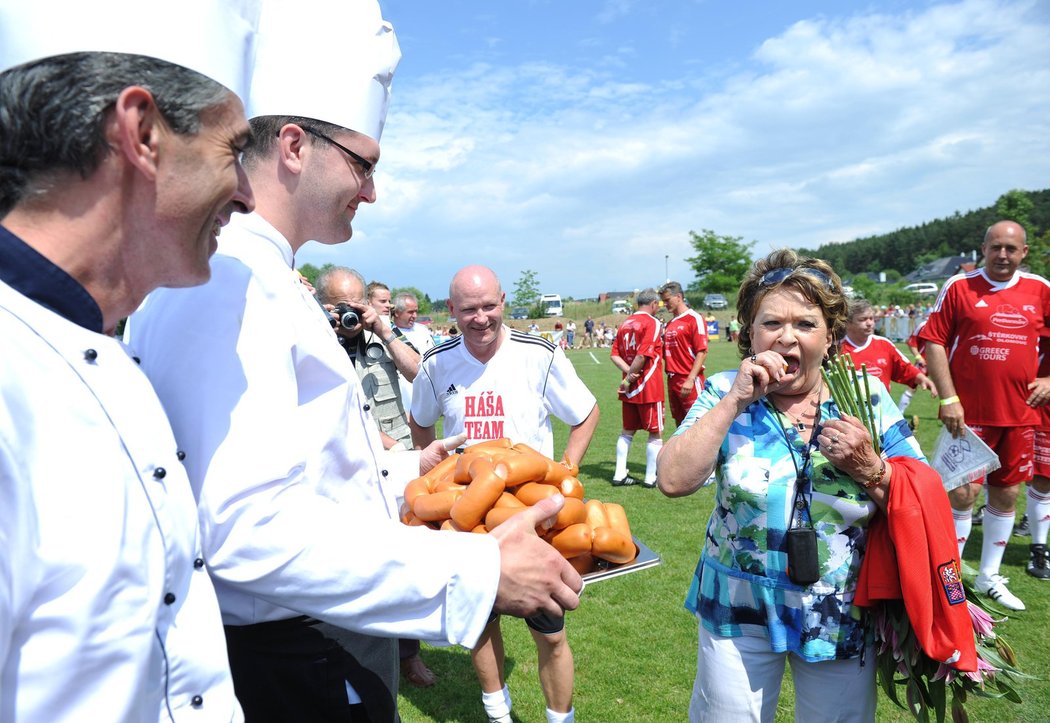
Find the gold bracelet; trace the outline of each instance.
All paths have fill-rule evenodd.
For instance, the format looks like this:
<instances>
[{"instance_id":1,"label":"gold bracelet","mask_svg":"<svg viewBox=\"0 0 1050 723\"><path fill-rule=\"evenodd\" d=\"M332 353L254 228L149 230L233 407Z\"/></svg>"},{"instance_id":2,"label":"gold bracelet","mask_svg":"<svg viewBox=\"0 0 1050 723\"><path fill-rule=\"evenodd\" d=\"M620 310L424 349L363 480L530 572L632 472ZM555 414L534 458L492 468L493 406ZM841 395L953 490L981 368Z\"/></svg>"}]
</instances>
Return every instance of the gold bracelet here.
<instances>
[{"instance_id":1,"label":"gold bracelet","mask_svg":"<svg viewBox=\"0 0 1050 723\"><path fill-rule=\"evenodd\" d=\"M870 474L862 484L865 489L870 490L878 486L885 474L886 470L886 464L885 460L881 460L881 464L879 470Z\"/></svg>"}]
</instances>

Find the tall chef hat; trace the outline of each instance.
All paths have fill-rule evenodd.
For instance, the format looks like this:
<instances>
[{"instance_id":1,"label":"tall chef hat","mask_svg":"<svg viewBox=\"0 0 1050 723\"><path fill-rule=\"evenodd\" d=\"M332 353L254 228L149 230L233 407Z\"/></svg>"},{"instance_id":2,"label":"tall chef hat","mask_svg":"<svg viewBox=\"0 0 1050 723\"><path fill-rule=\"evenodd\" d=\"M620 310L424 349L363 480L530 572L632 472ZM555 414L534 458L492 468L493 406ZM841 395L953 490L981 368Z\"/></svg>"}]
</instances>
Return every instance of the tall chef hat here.
<instances>
[{"instance_id":1,"label":"tall chef hat","mask_svg":"<svg viewBox=\"0 0 1050 723\"><path fill-rule=\"evenodd\" d=\"M201 73L246 98L250 80L261 0L181 0L175 4L151 0L95 0L72 2L65 0L0 0L0 73L21 64L46 57L84 51L124 53L148 56L167 61Z\"/></svg>"},{"instance_id":2,"label":"tall chef hat","mask_svg":"<svg viewBox=\"0 0 1050 723\"><path fill-rule=\"evenodd\" d=\"M392 25L383 20L377 0L264 0L255 68L247 105L248 118L269 115L291 115L307 117L359 132L380 141L388 107L392 77L402 55Z\"/></svg>"}]
</instances>

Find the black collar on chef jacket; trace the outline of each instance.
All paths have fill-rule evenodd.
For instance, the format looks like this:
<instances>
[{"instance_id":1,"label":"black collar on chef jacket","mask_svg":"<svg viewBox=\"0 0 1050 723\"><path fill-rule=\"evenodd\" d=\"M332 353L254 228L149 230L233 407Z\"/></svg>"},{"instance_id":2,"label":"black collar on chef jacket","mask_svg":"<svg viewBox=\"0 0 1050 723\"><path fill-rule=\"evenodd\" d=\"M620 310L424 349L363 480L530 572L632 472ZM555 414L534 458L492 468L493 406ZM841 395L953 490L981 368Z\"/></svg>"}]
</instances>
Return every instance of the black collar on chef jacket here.
<instances>
[{"instance_id":1,"label":"black collar on chef jacket","mask_svg":"<svg viewBox=\"0 0 1050 723\"><path fill-rule=\"evenodd\" d=\"M99 306L82 285L64 271L4 227L0 225L0 279L23 295L74 323L89 330L99 333L103 332L103 317Z\"/></svg>"}]
</instances>

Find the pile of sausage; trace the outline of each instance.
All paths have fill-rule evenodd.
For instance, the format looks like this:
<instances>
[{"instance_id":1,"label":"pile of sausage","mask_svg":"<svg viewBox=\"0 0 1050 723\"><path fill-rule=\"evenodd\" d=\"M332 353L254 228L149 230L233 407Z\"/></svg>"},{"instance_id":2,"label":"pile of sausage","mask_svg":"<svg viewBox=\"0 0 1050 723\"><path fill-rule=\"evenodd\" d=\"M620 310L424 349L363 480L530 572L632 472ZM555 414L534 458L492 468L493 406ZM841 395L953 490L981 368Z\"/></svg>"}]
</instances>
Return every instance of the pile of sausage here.
<instances>
[{"instance_id":1,"label":"pile of sausage","mask_svg":"<svg viewBox=\"0 0 1050 723\"><path fill-rule=\"evenodd\" d=\"M592 499L585 502L583 485L577 477L578 469L550 459L525 444L511 445L510 440L505 438L474 444L461 454L449 456L426 474L410 482L405 488L402 521L409 525L424 525L435 529L485 533L527 507L560 492L565 498L565 504L550 530L537 529L538 533L559 551L582 574L597 569L603 561L616 564L631 563L638 555L623 506Z\"/></svg>"}]
</instances>

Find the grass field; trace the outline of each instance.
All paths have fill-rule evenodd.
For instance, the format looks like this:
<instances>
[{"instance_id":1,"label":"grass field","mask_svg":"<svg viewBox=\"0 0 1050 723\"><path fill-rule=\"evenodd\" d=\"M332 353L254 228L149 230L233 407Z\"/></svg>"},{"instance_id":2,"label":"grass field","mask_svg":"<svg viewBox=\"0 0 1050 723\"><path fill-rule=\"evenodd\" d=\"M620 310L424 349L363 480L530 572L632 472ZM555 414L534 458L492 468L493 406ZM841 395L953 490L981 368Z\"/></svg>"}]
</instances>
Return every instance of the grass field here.
<instances>
[{"instance_id":1,"label":"grass field","mask_svg":"<svg viewBox=\"0 0 1050 723\"><path fill-rule=\"evenodd\" d=\"M685 721L696 662L697 623L682 605L697 560L700 543L713 501L713 490L708 487L689 497L673 500L641 487L615 488L609 484L614 469L615 444L620 428L620 406L615 392L620 376L609 361L607 349L568 352L579 374L597 398L603 416L580 471L588 496L624 504L635 535L663 557L659 567L587 586L579 609L567 615L567 630L576 661L575 704L579 720L600 722ZM968 705L972 721L1050 721L1050 656L1047 651L1050 586L1024 574L1029 538L1014 538L1005 555L1003 574L1011 578L1010 588L1029 606L1001 627L1017 651L1023 668L1036 678L1020 684L1023 706L1001 701L972 700ZM424 659L441 679L432 689L418 689L402 684L400 710L404 722L443 721L484 722L479 689L467 651L456 648L423 648ZM524 722L545 721L544 702L537 678L535 647L522 621L507 618L502 624L507 650L507 677L513 699L515 719ZM924 450L930 452L940 428L933 399L920 391L908 411L921 417L917 435ZM738 366L734 344L713 340L707 364L708 374ZM879 693L878 721L906 721L912 718ZM793 696L788 673L778 709L777 721L793 721ZM964 558L976 568L982 543L981 527L974 527ZM630 470L639 479L644 471L644 445L642 437L631 449ZM567 428L557 425L555 449L560 455ZM828 691L828 706L835 706L835 691ZM675 426L669 417L665 439Z\"/></svg>"}]
</instances>

